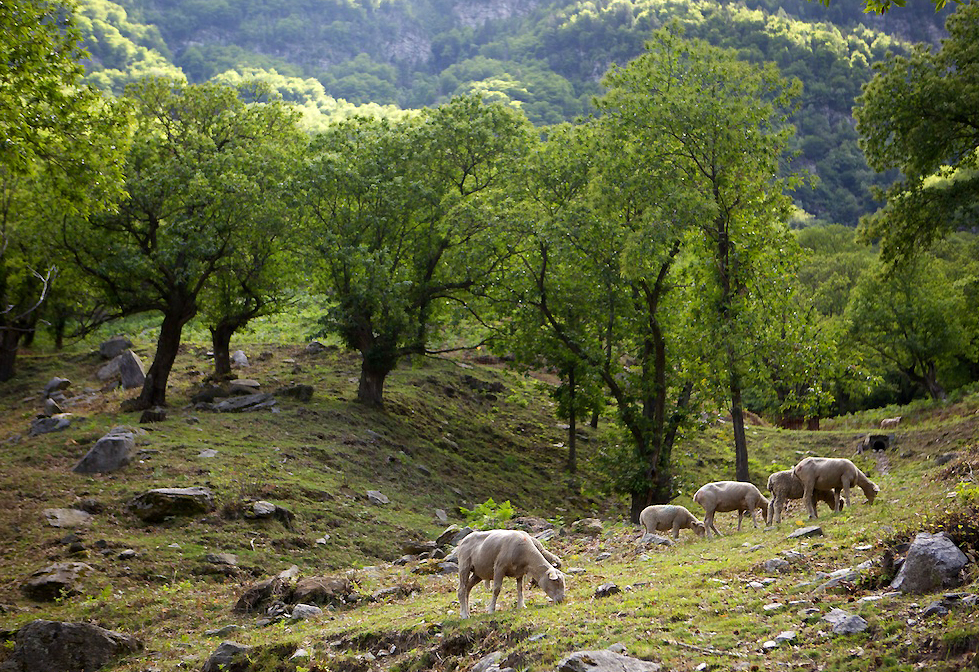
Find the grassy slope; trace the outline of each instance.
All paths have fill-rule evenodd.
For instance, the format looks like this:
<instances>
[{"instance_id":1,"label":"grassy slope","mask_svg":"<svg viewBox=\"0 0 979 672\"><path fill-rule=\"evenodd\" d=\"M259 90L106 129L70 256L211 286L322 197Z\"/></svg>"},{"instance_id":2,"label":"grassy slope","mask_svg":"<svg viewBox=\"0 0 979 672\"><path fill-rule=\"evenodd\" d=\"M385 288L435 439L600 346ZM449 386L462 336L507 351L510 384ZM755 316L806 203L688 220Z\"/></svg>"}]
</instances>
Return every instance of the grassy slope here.
<instances>
[{"instance_id":1,"label":"grassy slope","mask_svg":"<svg viewBox=\"0 0 979 672\"><path fill-rule=\"evenodd\" d=\"M310 403L279 399L280 413L216 414L192 409L187 400L209 367L202 344L185 346L175 365L168 420L145 427L139 460L113 475L84 478L69 471L95 440L117 424L137 425L136 416L117 412L124 393L81 393L96 386L97 356L81 348L76 354L35 353L22 358L20 376L0 389L0 526L8 532L0 562L0 629L9 631L34 618L91 622L137 635L146 643L145 655L120 661L115 671L197 669L224 638L269 649L256 669L297 669L280 660L301 645L313 654L303 665L318 670L415 669L466 670L483 654L503 650L517 669L553 669L558 658L576 648L603 648L619 641L634 655L661 661L670 670L692 670L705 661L714 669L910 669L922 661L931 669L961 669L974 659L979 634L974 612L954 611L948 616L920 622L917 613L931 598L898 597L862 605L855 599L884 590L880 570L868 571L860 582L823 593L801 584L816 575L881 557L885 547L943 523L974 550L976 517L962 517L970 497L975 515L975 483L951 499L945 495L970 473L961 460L939 469L932 458L949 450L964 450L975 467L979 429L978 400L938 410L922 407L906 413L883 474L873 457L854 458L883 489L876 505L868 508L857 491L853 509L821 518L826 537L791 541L785 534L804 522L796 505L779 530L746 529L710 543L683 535L675 548L637 548L638 530L621 522L626 507L590 494L569 496L562 471L565 439L539 384L497 367L425 359L401 368L389 379L386 413L374 413L354 404L358 360L336 349L310 357L298 346L248 343L252 367L241 373L272 389L292 383L311 383L317 391ZM597 539L564 532L547 543L571 568L568 602L551 607L537 589L529 593L527 610L512 612L512 581L504 589L503 612L482 614L486 591L474 589L475 618L458 620L454 577L428 576L391 564L404 540L434 538L443 528L433 514L440 507L461 523L457 508L489 499L510 500L519 512L567 521L594 514L606 518L606 533ZM318 621L258 628L255 617L232 614L231 607L246 585L296 564L305 576L352 572L361 594L400 583L418 588L411 596L337 611ZM769 472L789 466L805 453L852 456L855 443L882 415L826 421L822 432L749 428L753 479L762 487ZM127 513L125 503L135 494L151 487L207 485L215 492L219 509L209 516L148 526ZM699 514L689 495L703 482L731 477L730 430L722 423L688 439L677 452L683 503ZM49 562L78 558L94 566L83 595L53 604L31 603L18 589L28 575ZM72 379L74 424L64 432L28 438L25 433L44 384L55 374ZM91 528L78 532L86 551L70 556L64 531L46 526L42 509L71 506L78 498L94 498L103 508ZM825 613L838 606L866 617L870 633L841 639L826 637L827 624L799 615L810 603ZM241 518L245 503L266 498L296 513L294 528ZM761 590L747 583L767 577L761 563L793 548L805 558ZM204 575L205 554L236 552L241 570L235 577ZM465 375L504 384L506 391L490 399L467 384ZM581 447L585 484L592 477L588 460L606 438L600 430ZM761 644L785 629L799 632L795 643L763 654ZM367 489L381 490L392 500L389 506L372 506L365 497ZM597 587L612 581L623 591L606 598L594 598ZM204 634L229 623L244 629L223 638ZM733 514L721 514L718 527L733 532ZM116 559L128 547L140 554L130 561ZM218 450L213 459L198 456L204 447ZM787 606L769 612L762 608L773 601Z\"/></svg>"}]
</instances>

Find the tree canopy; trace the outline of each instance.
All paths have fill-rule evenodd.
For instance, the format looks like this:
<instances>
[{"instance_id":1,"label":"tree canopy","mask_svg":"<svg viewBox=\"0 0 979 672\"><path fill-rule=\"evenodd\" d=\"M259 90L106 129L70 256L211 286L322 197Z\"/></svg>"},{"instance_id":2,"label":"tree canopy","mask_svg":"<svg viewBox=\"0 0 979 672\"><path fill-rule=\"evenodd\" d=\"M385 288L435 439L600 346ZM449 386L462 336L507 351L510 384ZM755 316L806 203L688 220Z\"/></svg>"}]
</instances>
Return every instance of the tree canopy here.
<instances>
[{"instance_id":1,"label":"tree canopy","mask_svg":"<svg viewBox=\"0 0 979 672\"><path fill-rule=\"evenodd\" d=\"M858 100L854 111L863 149L872 167L879 171L898 168L902 176L882 194L887 204L861 222L867 239L879 238L885 259L908 258L919 248L926 248L938 238L961 227L973 227L979 216L979 4L962 5L947 20L949 36L937 51L918 44L909 56L897 56L879 66L877 73Z\"/></svg>"}]
</instances>

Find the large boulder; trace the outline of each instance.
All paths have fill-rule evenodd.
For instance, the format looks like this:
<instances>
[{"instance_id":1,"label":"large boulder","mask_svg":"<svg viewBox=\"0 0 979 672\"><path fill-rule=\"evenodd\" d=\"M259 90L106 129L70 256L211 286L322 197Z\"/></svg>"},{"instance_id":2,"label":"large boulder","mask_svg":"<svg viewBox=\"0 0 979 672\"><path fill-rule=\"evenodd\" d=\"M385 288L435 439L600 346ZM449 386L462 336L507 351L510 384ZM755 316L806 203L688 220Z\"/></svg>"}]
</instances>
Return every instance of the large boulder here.
<instances>
[{"instance_id":1,"label":"large boulder","mask_svg":"<svg viewBox=\"0 0 979 672\"><path fill-rule=\"evenodd\" d=\"M227 641L221 643L204 664L201 672L247 672L251 667L247 657L251 647Z\"/></svg>"},{"instance_id":2,"label":"large boulder","mask_svg":"<svg viewBox=\"0 0 979 672\"><path fill-rule=\"evenodd\" d=\"M71 384L70 379L58 377L54 377L46 384L43 393L45 397L51 396L53 393L67 389Z\"/></svg>"},{"instance_id":3,"label":"large boulder","mask_svg":"<svg viewBox=\"0 0 979 672\"><path fill-rule=\"evenodd\" d=\"M660 664L634 658L609 650L594 650L590 651L578 651L572 653L558 663L558 672L658 672L662 669Z\"/></svg>"},{"instance_id":4,"label":"large boulder","mask_svg":"<svg viewBox=\"0 0 979 672\"><path fill-rule=\"evenodd\" d=\"M145 379L145 370L142 362L138 356L130 350L126 350L115 357L96 372L96 376L100 381L105 382L118 379L123 389L132 389L143 386Z\"/></svg>"},{"instance_id":5,"label":"large boulder","mask_svg":"<svg viewBox=\"0 0 979 672\"><path fill-rule=\"evenodd\" d=\"M945 533L934 534L923 532L917 534L908 551L906 558L890 588L907 593L924 593L947 587L958 586L961 582L961 573L968 561L967 557L951 540Z\"/></svg>"},{"instance_id":6,"label":"large boulder","mask_svg":"<svg viewBox=\"0 0 979 672\"><path fill-rule=\"evenodd\" d=\"M90 565L80 562L63 562L49 565L33 573L27 581L21 588L27 597L39 601L54 601L62 598L76 595L80 593L78 581L82 574L94 571Z\"/></svg>"},{"instance_id":7,"label":"large boulder","mask_svg":"<svg viewBox=\"0 0 979 672\"><path fill-rule=\"evenodd\" d=\"M138 517L147 522L159 522L171 516L190 516L213 511L215 506L212 492L206 487L190 487L188 488L164 488L154 489L138 495L129 503L129 507Z\"/></svg>"},{"instance_id":8,"label":"large boulder","mask_svg":"<svg viewBox=\"0 0 979 672\"><path fill-rule=\"evenodd\" d=\"M299 603L314 604L322 604L340 606L348 602L354 591L353 585L349 579L342 577L316 576L302 579L298 581L292 594L292 601Z\"/></svg>"},{"instance_id":9,"label":"large boulder","mask_svg":"<svg viewBox=\"0 0 979 672\"><path fill-rule=\"evenodd\" d=\"M106 665L118 656L139 651L143 646L139 640L127 634L109 630L87 623L65 623L38 619L32 621L17 631L14 640L14 648L6 660L0 667L0 672L90 672Z\"/></svg>"},{"instance_id":10,"label":"large boulder","mask_svg":"<svg viewBox=\"0 0 979 672\"><path fill-rule=\"evenodd\" d=\"M121 427L116 427L97 441L95 445L79 461L73 468L73 472L82 474L105 473L115 471L129 464L135 451L135 435L130 431Z\"/></svg>"},{"instance_id":11,"label":"large boulder","mask_svg":"<svg viewBox=\"0 0 979 672\"><path fill-rule=\"evenodd\" d=\"M235 612L242 613L257 611L262 611L273 601L279 601L286 602L290 601L295 587L299 571L298 567L294 565L288 569L281 572L274 577L257 582L247 587L237 601L233 609Z\"/></svg>"},{"instance_id":12,"label":"large boulder","mask_svg":"<svg viewBox=\"0 0 979 672\"><path fill-rule=\"evenodd\" d=\"M121 335L117 335L101 343L99 347L99 354L102 359L107 360L112 360L128 349L132 348L133 344L130 339Z\"/></svg>"}]
</instances>

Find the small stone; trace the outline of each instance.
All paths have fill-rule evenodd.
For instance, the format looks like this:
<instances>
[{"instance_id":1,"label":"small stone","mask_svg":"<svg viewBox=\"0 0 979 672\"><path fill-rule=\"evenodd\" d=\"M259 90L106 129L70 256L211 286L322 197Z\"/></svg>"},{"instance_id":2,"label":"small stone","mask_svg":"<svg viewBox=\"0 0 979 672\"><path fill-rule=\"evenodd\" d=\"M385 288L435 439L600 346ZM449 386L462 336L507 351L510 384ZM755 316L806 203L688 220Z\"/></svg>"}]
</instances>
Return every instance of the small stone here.
<instances>
[{"instance_id":1,"label":"small stone","mask_svg":"<svg viewBox=\"0 0 979 672\"><path fill-rule=\"evenodd\" d=\"M776 611L782 609L785 605L777 602L773 602L765 605L762 607L764 611L769 612Z\"/></svg>"},{"instance_id":2,"label":"small stone","mask_svg":"<svg viewBox=\"0 0 979 672\"><path fill-rule=\"evenodd\" d=\"M385 505L390 503L389 498L382 493L378 491L374 490L368 490L367 493L368 500L373 504L378 505Z\"/></svg>"},{"instance_id":3,"label":"small stone","mask_svg":"<svg viewBox=\"0 0 979 672\"><path fill-rule=\"evenodd\" d=\"M602 598L610 596L622 591L615 583L606 583L599 586L595 593L595 597Z\"/></svg>"},{"instance_id":4,"label":"small stone","mask_svg":"<svg viewBox=\"0 0 979 672\"><path fill-rule=\"evenodd\" d=\"M799 528L788 535L788 538L799 538L808 537L825 536L821 526L815 525Z\"/></svg>"},{"instance_id":5,"label":"small stone","mask_svg":"<svg viewBox=\"0 0 979 672\"><path fill-rule=\"evenodd\" d=\"M323 612L321 608L314 605L304 604L302 603L294 605L291 616L294 619L299 620L303 620L322 616Z\"/></svg>"},{"instance_id":6,"label":"small stone","mask_svg":"<svg viewBox=\"0 0 979 672\"><path fill-rule=\"evenodd\" d=\"M791 566L788 561L780 558L775 558L766 561L763 565L766 572L785 572L789 570Z\"/></svg>"},{"instance_id":7,"label":"small stone","mask_svg":"<svg viewBox=\"0 0 979 672\"><path fill-rule=\"evenodd\" d=\"M855 615L851 615L832 626L833 633L839 635L856 634L865 631L869 626L866 620L859 616Z\"/></svg>"}]
</instances>

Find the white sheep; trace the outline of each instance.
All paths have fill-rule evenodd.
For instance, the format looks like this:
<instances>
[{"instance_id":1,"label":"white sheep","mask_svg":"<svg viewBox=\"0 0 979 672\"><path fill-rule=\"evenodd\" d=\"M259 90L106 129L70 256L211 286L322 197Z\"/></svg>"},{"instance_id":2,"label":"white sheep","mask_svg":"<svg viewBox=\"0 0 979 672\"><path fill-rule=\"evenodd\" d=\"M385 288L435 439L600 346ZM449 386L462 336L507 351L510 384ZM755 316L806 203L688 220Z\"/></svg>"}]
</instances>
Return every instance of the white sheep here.
<instances>
[{"instance_id":1,"label":"white sheep","mask_svg":"<svg viewBox=\"0 0 979 672\"><path fill-rule=\"evenodd\" d=\"M850 497L850 486L857 486L862 489L869 503L872 504L880 488L875 484L848 458L806 457L793 468L793 474L802 481L804 488L804 501L810 514L810 518L818 518L812 496L814 489L833 490L837 497L833 511L838 513L840 502L838 497L841 490L847 507L851 506Z\"/></svg>"},{"instance_id":2,"label":"white sheep","mask_svg":"<svg viewBox=\"0 0 979 672\"><path fill-rule=\"evenodd\" d=\"M750 512L753 526L757 527L755 515L755 509L762 509L763 521L767 515L769 503L756 486L750 483L738 481L719 481L706 484L697 491L694 496L694 501L705 509L704 523L708 540L712 531L718 536L722 536L714 524L714 516L716 512L738 511L738 531L740 531L744 512Z\"/></svg>"},{"instance_id":3,"label":"white sheep","mask_svg":"<svg viewBox=\"0 0 979 672\"><path fill-rule=\"evenodd\" d=\"M792 469L771 473L767 483L767 490L773 494L766 521L767 525L777 524L781 522L782 513L788 499L802 499L805 493L804 484L793 473ZM838 495L831 490L815 489L814 494L816 501L823 501L833 510L837 510Z\"/></svg>"},{"instance_id":4,"label":"white sheep","mask_svg":"<svg viewBox=\"0 0 979 672\"><path fill-rule=\"evenodd\" d=\"M685 507L678 505L651 505L641 511L639 519L646 532L665 531L671 530L674 539L678 539L680 528L691 528L697 536L704 536L706 529L704 523L699 520Z\"/></svg>"},{"instance_id":5,"label":"white sheep","mask_svg":"<svg viewBox=\"0 0 979 672\"><path fill-rule=\"evenodd\" d=\"M552 565L541 552L541 543L525 532L516 530L493 530L468 534L458 545L459 583L458 595L461 618L469 617L469 592L480 581L493 581L493 592L489 607L489 613L494 613L505 576L516 578L517 594L517 608L524 608L523 589L523 578L526 574L541 587L553 602L562 602L565 596L565 575Z\"/></svg>"},{"instance_id":6,"label":"white sheep","mask_svg":"<svg viewBox=\"0 0 979 672\"><path fill-rule=\"evenodd\" d=\"M897 417L887 418L882 420L880 424L880 428L883 429L895 428L899 425L901 421L903 416L895 416Z\"/></svg>"}]
</instances>

